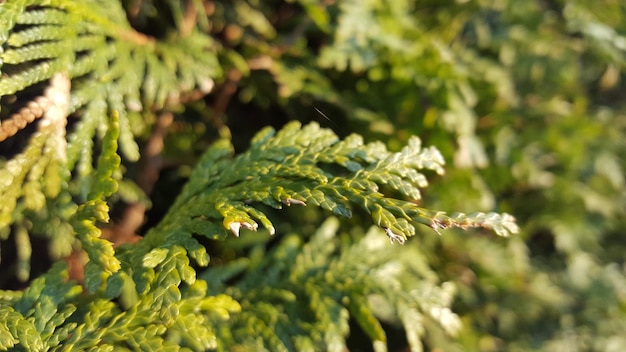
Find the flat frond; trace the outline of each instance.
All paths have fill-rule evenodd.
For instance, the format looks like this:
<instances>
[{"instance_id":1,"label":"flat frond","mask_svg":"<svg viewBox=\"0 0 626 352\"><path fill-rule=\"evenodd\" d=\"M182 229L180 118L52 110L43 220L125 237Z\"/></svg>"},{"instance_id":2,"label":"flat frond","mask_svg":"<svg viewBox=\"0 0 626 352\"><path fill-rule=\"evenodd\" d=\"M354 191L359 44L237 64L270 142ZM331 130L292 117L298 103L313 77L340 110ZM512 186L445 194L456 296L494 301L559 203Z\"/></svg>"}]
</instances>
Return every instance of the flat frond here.
<instances>
[{"instance_id":1,"label":"flat frond","mask_svg":"<svg viewBox=\"0 0 626 352\"><path fill-rule=\"evenodd\" d=\"M97 223L105 223L109 221L109 208L105 199L117 191L117 181L112 174L119 168L120 158L117 153L117 143L120 128L117 114L113 114L108 130L103 139L103 148L99 157L97 166L88 192L87 201L79 206L70 221L76 233L76 237L80 241L90 260L85 267L85 284L89 290L93 292L102 284L103 280L119 270L120 266L119 260L115 256L112 242L100 238L101 230L97 227Z\"/></svg>"},{"instance_id":2,"label":"flat frond","mask_svg":"<svg viewBox=\"0 0 626 352\"><path fill-rule=\"evenodd\" d=\"M205 94L211 90L220 72L215 50L218 46L207 34L194 30L179 37L173 36L160 41L140 33L131 28L121 4L116 2L90 0L77 2L8 1L0 3L0 93L1 100L0 142L12 139L18 142L14 146L26 141L22 150L11 150L7 160L0 160L0 233L5 239L12 224L17 224L26 215L44 211L48 203L58 204L57 198L72 202L75 196L80 202L95 197L86 191L110 193L111 183L94 179L94 155L109 128L108 115L117 114L119 149L126 160L135 161L139 158L139 149L134 137L149 127L142 113L181 105L185 94L197 91ZM35 132L19 132L36 123L38 128ZM69 118L79 118L76 122L68 123ZM41 220L47 218L36 214Z\"/></svg>"},{"instance_id":3,"label":"flat frond","mask_svg":"<svg viewBox=\"0 0 626 352\"><path fill-rule=\"evenodd\" d=\"M356 243L347 243L338 239L339 220L330 216L308 242L304 244L296 235L283 238L275 249L262 253L257 264L252 261L208 269L202 276L215 290L228 292L241 302L242 311L227 322L229 334L220 334L223 350L254 345L270 350L316 350L344 351L347 336L351 334L350 319L358 324L377 352L386 350L387 335L381 323L403 326L412 350L420 351L428 328L434 324L450 335L455 335L460 327L460 320L450 309L455 286L447 282L438 284L432 269L428 268L426 256L416 256L416 247L397 248L387 245L381 230L374 227ZM227 284L235 265L240 278L234 285Z\"/></svg>"},{"instance_id":4,"label":"flat frond","mask_svg":"<svg viewBox=\"0 0 626 352\"><path fill-rule=\"evenodd\" d=\"M257 231L259 222L273 235L274 227L262 211L254 207L254 203L261 203L279 209L286 205L315 205L339 215L351 217L353 207L358 207L370 214L374 223L383 228L391 240L402 243L415 233L414 223L425 224L436 230L449 227L484 227L493 229L500 235L505 236L517 230L511 216L493 214L457 215L450 217L443 213L421 208L412 202L386 197L380 189L385 186L410 199L419 198L419 188L427 186L426 178L421 171L427 169L443 174L443 157L434 147L423 149L416 136L399 153L391 153L378 143L365 146L357 135L340 142L331 130L321 128L315 122L303 127L295 121L278 131L266 129L253 138L250 150L233 158L232 148L227 141L220 141L205 154L192 174L188 183L166 217L155 230L177 228L185 232L199 233L211 237L223 237L229 232L237 236L241 228Z\"/></svg>"}]
</instances>

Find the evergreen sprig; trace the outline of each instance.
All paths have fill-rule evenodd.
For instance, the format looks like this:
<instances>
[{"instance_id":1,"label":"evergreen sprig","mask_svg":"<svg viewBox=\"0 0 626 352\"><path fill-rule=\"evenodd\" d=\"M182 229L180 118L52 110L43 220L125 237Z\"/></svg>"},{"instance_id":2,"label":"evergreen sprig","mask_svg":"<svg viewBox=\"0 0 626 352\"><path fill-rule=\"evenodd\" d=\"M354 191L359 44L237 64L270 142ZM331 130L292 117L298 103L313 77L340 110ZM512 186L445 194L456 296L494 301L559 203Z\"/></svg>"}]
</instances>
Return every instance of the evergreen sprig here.
<instances>
[{"instance_id":1,"label":"evergreen sprig","mask_svg":"<svg viewBox=\"0 0 626 352\"><path fill-rule=\"evenodd\" d=\"M57 197L61 191L61 185L63 181L67 181L68 174L65 170L66 153L65 130L67 110L69 101L70 82L65 74L56 74L41 100L37 103L37 108L41 109L42 119L41 128L32 138L25 150L4 164L0 176L0 196L4 200L0 204L0 230L6 231L5 226L11 222L12 214L19 198L24 197L23 207L32 210L38 210L44 207L47 198Z\"/></svg>"},{"instance_id":2,"label":"evergreen sprig","mask_svg":"<svg viewBox=\"0 0 626 352\"><path fill-rule=\"evenodd\" d=\"M215 54L216 44L207 36L194 31L183 36L172 35L168 40L158 41L135 31L130 26L119 2L95 1L77 2L52 2L44 4L37 1L13 1L0 7L0 16L3 20L0 26L0 68L4 74L0 78L0 96L20 95L28 92L28 88L50 79L58 72L66 72L72 82L72 93L67 113L81 112L81 119L68 137L67 156L68 167L71 171L79 160L78 174L83 177L91 172L93 136L107 130L107 118L114 110L119 114L121 150L129 160L136 160L139 156L133 133L140 133L147 123L139 111L149 111L180 103L181 94L197 89L207 93L213 86L213 78L218 76L220 71ZM0 141L9 137L43 114L28 106L15 112L0 125Z\"/></svg>"},{"instance_id":3,"label":"evergreen sprig","mask_svg":"<svg viewBox=\"0 0 626 352\"><path fill-rule=\"evenodd\" d=\"M118 114L120 150L128 161L138 160L139 152L135 139L149 124L151 111L180 105L185 94L194 91L209 92L220 73L215 50L218 46L207 34L194 30L171 33L164 39L158 40L135 31L129 24L120 2L91 0L87 1L47 1L17 0L0 3L0 118L0 142L9 139L35 120L39 120L38 131L32 135L24 149L6 161L0 160L0 238L7 238L12 224L19 228L31 227L20 220L25 213L52 228L67 228L72 211L56 219L47 205L54 203L54 208L69 208L73 196L84 202L87 198L93 171L94 151L109 127L108 115ZM23 251L19 260L27 267L29 260L28 251ZM80 117L66 133L66 126L71 116ZM40 87L47 82L48 87L40 95Z\"/></svg>"},{"instance_id":4,"label":"evergreen sprig","mask_svg":"<svg viewBox=\"0 0 626 352\"><path fill-rule=\"evenodd\" d=\"M199 351L213 349L218 345L217 328L241 309L238 302L225 294L209 295L206 283L196 279L196 274L189 262L189 252L202 265L208 264L208 257L203 262L200 255L193 255L194 245L199 246L197 242L190 243L181 236L155 249L150 241L141 241L137 251L129 247L115 250L111 241L100 238L101 230L95 225L109 221L109 209L106 199L117 190L117 181L113 175L120 165L120 158L117 154L117 142L120 127L117 115L113 114L108 129L103 138L103 147L88 192L88 199L76 208L70 220L75 235L90 259L85 268L84 288L68 280L67 264L59 262L44 275L34 280L23 293L5 291L0 294L0 331L5 333L0 340L0 350L9 348L27 351L37 351L58 347L80 351L96 348L107 351L123 348L133 350L160 351L164 350L177 351L183 346ZM142 253L139 266L145 270L135 270L143 275L142 280L133 280L135 264L129 265L131 258L138 258L137 252ZM204 246L195 250L207 255ZM112 301L119 296L119 302ZM149 248L145 253L141 248Z\"/></svg>"},{"instance_id":5,"label":"evergreen sprig","mask_svg":"<svg viewBox=\"0 0 626 352\"><path fill-rule=\"evenodd\" d=\"M279 209L286 205L315 205L341 216L350 217L355 206L369 213L375 224L383 228L392 242L404 243L407 238L415 234L415 223L425 224L436 230L451 227L487 227L504 237L518 230L511 216L495 214L449 215L417 206L414 202L387 197L381 191L385 188L411 200L419 199L421 188L428 186L423 170L431 170L442 174L444 159L434 147L422 149L418 137L413 137L407 146L397 153L391 153L379 142L365 144L359 135L351 135L341 142L331 130L321 128L315 122L303 127L297 122L291 122L278 132L268 127L255 136L248 151L233 158L233 148L226 140L219 141L209 149L191 175L189 181L167 215L155 230L159 234L163 229L202 234L214 238L223 238L229 231L238 237L241 228L256 231L260 223L272 234L276 231L267 216L253 205L258 202Z\"/></svg>"},{"instance_id":6,"label":"evergreen sprig","mask_svg":"<svg viewBox=\"0 0 626 352\"><path fill-rule=\"evenodd\" d=\"M329 217L305 244L298 235L286 236L271 252L266 252L263 245L254 248L249 258L239 260L222 267L206 271L200 277L206 281L213 292L227 292L242 303L242 311L226 323L230 327L222 330L220 351L237 349L283 351L346 351L346 337L350 334L349 319L354 319L370 339L376 351L387 351L387 337L380 320L404 327L408 342L414 350L421 350L425 332L435 325L449 334L455 335L460 327L460 320L449 308L454 288L450 283L435 284L436 275L429 269L425 258L406 252L402 255L385 241L380 229L374 227L355 243L346 243L338 238L339 220L335 217ZM239 278L234 285L228 284L234 276Z\"/></svg>"},{"instance_id":7,"label":"evergreen sprig","mask_svg":"<svg viewBox=\"0 0 626 352\"><path fill-rule=\"evenodd\" d=\"M113 176L120 166L120 158L117 154L118 146L117 141L120 131L118 114L113 114L109 127L103 138L103 149L98 159L97 168L90 183L90 187L86 202L78 206L76 212L69 221L72 226L78 239L89 258L89 262L85 265L85 285L92 293L100 286L103 280L119 270L120 266L119 260L115 256L112 242L100 238L101 231L97 224L109 222L109 209L106 199L117 191L118 183Z\"/></svg>"},{"instance_id":8,"label":"evergreen sprig","mask_svg":"<svg viewBox=\"0 0 626 352\"><path fill-rule=\"evenodd\" d=\"M208 295L206 283L200 280L181 291L176 286L158 285L125 307L101 294L81 294L83 288L67 280L67 269L64 264L58 263L45 275L34 280L27 290L17 297L12 298L11 305L0 304L0 331L5 332L0 339L0 350L40 351L55 348L83 351L93 349L112 351L119 349L153 351L179 351L183 346L199 351L215 349L217 345L217 328L233 314L240 311L240 305L227 295ZM171 277L170 272L164 271L161 277Z\"/></svg>"}]
</instances>

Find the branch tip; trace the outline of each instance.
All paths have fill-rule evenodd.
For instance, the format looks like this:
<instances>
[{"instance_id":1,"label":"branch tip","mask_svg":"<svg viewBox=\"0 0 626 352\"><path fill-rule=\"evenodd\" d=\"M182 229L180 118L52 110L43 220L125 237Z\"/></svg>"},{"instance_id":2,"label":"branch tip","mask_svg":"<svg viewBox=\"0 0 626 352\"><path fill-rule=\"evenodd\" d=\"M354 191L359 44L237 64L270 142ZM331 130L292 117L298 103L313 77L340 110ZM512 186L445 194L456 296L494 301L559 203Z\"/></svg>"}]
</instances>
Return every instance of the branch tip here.
<instances>
[{"instance_id":1,"label":"branch tip","mask_svg":"<svg viewBox=\"0 0 626 352\"><path fill-rule=\"evenodd\" d=\"M291 198L287 198L282 200L282 203L288 206L295 205L299 205L306 206L306 203L303 201L296 199Z\"/></svg>"},{"instance_id":2,"label":"branch tip","mask_svg":"<svg viewBox=\"0 0 626 352\"><path fill-rule=\"evenodd\" d=\"M394 242L395 241L402 245L405 241L406 240L404 236L396 234L389 228L384 228L384 231L389 238L392 245Z\"/></svg>"},{"instance_id":3,"label":"branch tip","mask_svg":"<svg viewBox=\"0 0 626 352\"><path fill-rule=\"evenodd\" d=\"M241 225L241 223L237 222L233 222L228 225L228 226L231 232L237 237L241 236L240 235L239 232Z\"/></svg>"}]
</instances>

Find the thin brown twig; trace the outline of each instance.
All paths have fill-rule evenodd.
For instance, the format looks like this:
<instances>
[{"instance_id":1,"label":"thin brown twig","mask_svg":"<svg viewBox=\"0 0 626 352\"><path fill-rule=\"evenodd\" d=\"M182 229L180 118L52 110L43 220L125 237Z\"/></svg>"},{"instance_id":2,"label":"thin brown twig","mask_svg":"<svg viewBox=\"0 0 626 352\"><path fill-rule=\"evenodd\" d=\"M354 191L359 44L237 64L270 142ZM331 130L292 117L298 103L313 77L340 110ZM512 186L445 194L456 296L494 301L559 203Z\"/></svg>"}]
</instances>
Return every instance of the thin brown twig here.
<instances>
[{"instance_id":1,"label":"thin brown twig","mask_svg":"<svg viewBox=\"0 0 626 352\"><path fill-rule=\"evenodd\" d=\"M198 14L196 6L193 3L193 1L187 1L184 15L183 20L179 27L179 31L181 36L185 37L190 35L193 31L197 23L197 18Z\"/></svg>"},{"instance_id":2,"label":"thin brown twig","mask_svg":"<svg viewBox=\"0 0 626 352\"><path fill-rule=\"evenodd\" d=\"M241 72L235 69L231 69L227 74L227 78L216 97L215 101L213 105L213 109L216 117L212 121L213 126L218 130L222 129L224 126L224 122L223 117L230 101L236 92L238 88L239 81L241 80L242 76Z\"/></svg>"}]
</instances>

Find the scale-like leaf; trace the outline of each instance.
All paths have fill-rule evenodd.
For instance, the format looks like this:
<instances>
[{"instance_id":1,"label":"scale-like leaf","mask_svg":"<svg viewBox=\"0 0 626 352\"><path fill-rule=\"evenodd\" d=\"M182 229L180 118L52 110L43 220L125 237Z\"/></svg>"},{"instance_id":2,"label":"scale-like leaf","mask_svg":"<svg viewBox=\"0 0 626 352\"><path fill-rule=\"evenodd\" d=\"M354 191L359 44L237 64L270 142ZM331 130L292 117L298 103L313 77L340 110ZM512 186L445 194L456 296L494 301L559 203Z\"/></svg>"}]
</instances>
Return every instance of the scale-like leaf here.
<instances>
[{"instance_id":1,"label":"scale-like leaf","mask_svg":"<svg viewBox=\"0 0 626 352\"><path fill-rule=\"evenodd\" d=\"M352 136L341 142L330 130L321 128L315 122L303 127L298 122L291 122L279 132L267 128L255 136L248 151L236 157L232 157L232 148L223 139L207 152L191 175L188 183L170 211L151 236L175 228L205 235L211 238L226 236L228 232L238 236L241 228L254 231L258 229L257 219L272 235L275 230L268 218L253 203L262 203L280 209L285 205L315 205L339 215L350 217L355 206L371 214L373 222L384 229L392 241L402 243L415 233L414 223L425 224L436 230L451 227L484 227L493 229L501 236L518 231L511 216L494 214L457 215L449 217L440 212L424 209L411 202L386 197L379 190L386 185L412 199L419 198L419 188L428 186L421 169L430 169L439 174L443 173L443 157L434 147L422 149L420 141L415 136L400 153L390 153L377 142L374 146L362 144L359 137ZM327 167L333 164L339 167L334 169Z\"/></svg>"}]
</instances>

